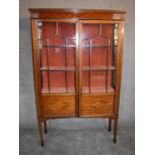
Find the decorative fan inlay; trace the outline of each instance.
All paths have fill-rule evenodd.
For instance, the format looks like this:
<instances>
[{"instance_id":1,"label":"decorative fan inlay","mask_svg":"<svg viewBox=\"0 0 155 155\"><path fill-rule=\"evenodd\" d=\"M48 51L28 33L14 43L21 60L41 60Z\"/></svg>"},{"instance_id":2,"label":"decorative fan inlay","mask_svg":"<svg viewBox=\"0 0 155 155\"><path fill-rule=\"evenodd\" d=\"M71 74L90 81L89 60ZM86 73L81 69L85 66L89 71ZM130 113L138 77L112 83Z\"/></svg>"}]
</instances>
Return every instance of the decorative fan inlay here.
<instances>
[{"instance_id":1,"label":"decorative fan inlay","mask_svg":"<svg viewBox=\"0 0 155 155\"><path fill-rule=\"evenodd\" d=\"M51 105L50 103L48 106L48 108L51 110L58 109L56 110L61 110L66 109L70 107L70 103L63 99L60 99L58 100Z\"/></svg>"},{"instance_id":2,"label":"decorative fan inlay","mask_svg":"<svg viewBox=\"0 0 155 155\"><path fill-rule=\"evenodd\" d=\"M89 107L94 110L95 108L96 110L109 109L111 107L111 103L104 100L98 100L90 102L90 106Z\"/></svg>"}]
</instances>

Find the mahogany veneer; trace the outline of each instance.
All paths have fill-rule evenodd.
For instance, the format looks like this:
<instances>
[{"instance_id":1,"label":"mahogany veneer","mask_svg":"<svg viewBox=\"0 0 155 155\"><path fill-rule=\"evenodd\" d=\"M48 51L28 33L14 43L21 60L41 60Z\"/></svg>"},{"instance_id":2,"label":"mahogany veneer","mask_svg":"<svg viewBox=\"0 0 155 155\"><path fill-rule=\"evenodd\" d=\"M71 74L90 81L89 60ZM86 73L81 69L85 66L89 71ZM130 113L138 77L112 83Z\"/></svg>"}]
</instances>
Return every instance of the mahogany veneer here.
<instances>
[{"instance_id":1,"label":"mahogany veneer","mask_svg":"<svg viewBox=\"0 0 155 155\"><path fill-rule=\"evenodd\" d=\"M120 90L122 66L123 40L125 11L99 10L89 10L67 9L30 9L32 29L33 58L36 101L38 124L41 141L41 145L44 145L42 122L44 125L44 130L46 134L47 132L46 120L54 118L75 117L101 117L109 119L109 132L111 129L111 124L114 119L114 141L116 143L119 112L119 104Z\"/></svg>"}]
</instances>

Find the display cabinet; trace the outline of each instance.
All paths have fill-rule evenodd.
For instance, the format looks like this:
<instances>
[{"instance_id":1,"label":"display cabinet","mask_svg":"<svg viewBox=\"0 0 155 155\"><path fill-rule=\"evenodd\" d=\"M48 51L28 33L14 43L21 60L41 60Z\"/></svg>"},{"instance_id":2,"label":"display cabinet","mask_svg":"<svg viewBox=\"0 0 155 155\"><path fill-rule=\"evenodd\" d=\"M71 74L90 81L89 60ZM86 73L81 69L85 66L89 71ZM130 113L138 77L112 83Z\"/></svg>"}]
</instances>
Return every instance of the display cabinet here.
<instances>
[{"instance_id":1,"label":"display cabinet","mask_svg":"<svg viewBox=\"0 0 155 155\"><path fill-rule=\"evenodd\" d=\"M33 59L36 100L37 114L39 130L41 141L41 145L44 145L43 132L42 126L44 123L44 131L47 132L46 121L49 119L75 117L79 117L83 118L88 117L96 117L107 118L109 121L109 130L110 132L112 123L114 120L114 142L116 142L118 122L119 112L119 105L120 89L122 66L123 40L124 26L124 19L125 11L97 10L89 10L67 9L30 9L32 29Z\"/></svg>"}]
</instances>

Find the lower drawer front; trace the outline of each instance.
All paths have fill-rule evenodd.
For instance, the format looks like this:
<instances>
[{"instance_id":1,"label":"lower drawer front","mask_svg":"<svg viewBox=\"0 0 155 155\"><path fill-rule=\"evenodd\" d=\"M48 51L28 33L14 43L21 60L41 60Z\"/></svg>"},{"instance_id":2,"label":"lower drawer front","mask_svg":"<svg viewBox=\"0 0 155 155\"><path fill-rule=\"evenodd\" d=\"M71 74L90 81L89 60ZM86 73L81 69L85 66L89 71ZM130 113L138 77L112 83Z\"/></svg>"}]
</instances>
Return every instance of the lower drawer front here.
<instances>
[{"instance_id":1,"label":"lower drawer front","mask_svg":"<svg viewBox=\"0 0 155 155\"><path fill-rule=\"evenodd\" d=\"M113 114L114 108L114 96L112 95L107 95L103 96L99 95L94 95L96 96L82 96L82 101L80 105L81 106L80 109L80 115L83 116L104 116Z\"/></svg>"},{"instance_id":2,"label":"lower drawer front","mask_svg":"<svg viewBox=\"0 0 155 155\"><path fill-rule=\"evenodd\" d=\"M52 116L58 117L65 116L63 117L71 116L75 116L75 96L42 96L43 111L43 115L49 117L54 117Z\"/></svg>"}]
</instances>

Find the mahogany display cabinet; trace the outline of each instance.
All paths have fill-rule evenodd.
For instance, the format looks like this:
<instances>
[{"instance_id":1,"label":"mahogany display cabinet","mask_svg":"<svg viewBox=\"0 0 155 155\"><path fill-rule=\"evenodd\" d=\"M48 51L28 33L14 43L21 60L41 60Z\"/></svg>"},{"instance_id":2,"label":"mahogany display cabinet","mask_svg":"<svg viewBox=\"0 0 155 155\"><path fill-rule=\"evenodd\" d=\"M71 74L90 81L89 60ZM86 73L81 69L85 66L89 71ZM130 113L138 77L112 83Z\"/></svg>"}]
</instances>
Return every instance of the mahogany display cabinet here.
<instances>
[{"instance_id":1,"label":"mahogany display cabinet","mask_svg":"<svg viewBox=\"0 0 155 155\"><path fill-rule=\"evenodd\" d=\"M47 132L46 121L50 119L74 117L89 118L99 117L108 119L109 127L109 131L111 130L112 122L114 122L113 129L114 127L114 142L116 142L117 134L119 110L120 87L121 83L122 65L123 41L125 11L99 10L89 10L67 9L29 9L30 13L32 32L33 57L36 103L38 124L41 142L42 147L44 144L43 134Z\"/></svg>"}]
</instances>

